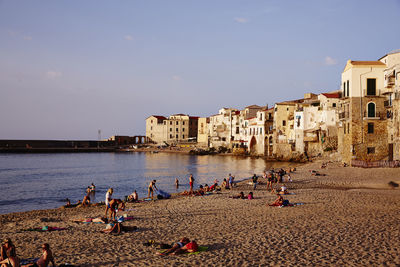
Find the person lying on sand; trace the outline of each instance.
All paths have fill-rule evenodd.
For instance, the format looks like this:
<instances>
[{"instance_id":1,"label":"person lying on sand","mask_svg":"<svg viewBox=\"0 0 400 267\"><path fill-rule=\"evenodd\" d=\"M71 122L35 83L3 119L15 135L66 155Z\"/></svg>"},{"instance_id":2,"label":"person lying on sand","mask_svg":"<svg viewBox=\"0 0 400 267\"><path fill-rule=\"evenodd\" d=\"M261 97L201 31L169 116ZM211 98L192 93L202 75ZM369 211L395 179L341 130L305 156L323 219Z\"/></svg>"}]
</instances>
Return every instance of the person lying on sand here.
<instances>
[{"instance_id":1,"label":"person lying on sand","mask_svg":"<svg viewBox=\"0 0 400 267\"><path fill-rule=\"evenodd\" d=\"M243 199L247 198L245 197L243 192L240 192L239 195L235 196L232 196L232 198L237 199Z\"/></svg>"},{"instance_id":2,"label":"person lying on sand","mask_svg":"<svg viewBox=\"0 0 400 267\"><path fill-rule=\"evenodd\" d=\"M0 263L2 267L19 267L20 265L20 261L18 257L16 256L15 247L9 247L11 248L7 249L6 254L7 258L1 261L0 262Z\"/></svg>"},{"instance_id":3,"label":"person lying on sand","mask_svg":"<svg viewBox=\"0 0 400 267\"><path fill-rule=\"evenodd\" d=\"M52 265L52 266L56 266L55 263L52 252L48 243L44 243L41 248L43 252L42 256L36 262L32 264L25 265L23 266L36 267L47 267L51 261Z\"/></svg>"},{"instance_id":4,"label":"person lying on sand","mask_svg":"<svg viewBox=\"0 0 400 267\"><path fill-rule=\"evenodd\" d=\"M252 200L250 199L254 199L253 192L249 192L248 197L247 195L247 199Z\"/></svg>"},{"instance_id":5,"label":"person lying on sand","mask_svg":"<svg viewBox=\"0 0 400 267\"><path fill-rule=\"evenodd\" d=\"M108 219L104 217L96 217L98 218L93 218L81 219L73 220L74 222L79 223L91 223L89 222L98 223L108 223Z\"/></svg>"},{"instance_id":6,"label":"person lying on sand","mask_svg":"<svg viewBox=\"0 0 400 267\"><path fill-rule=\"evenodd\" d=\"M173 245L173 247L169 249L162 253L158 252L155 254L162 256L168 255L170 254L174 255L178 254L182 254L186 252L190 253L198 251L198 246L195 240L191 241L187 238L185 237L180 240L180 241Z\"/></svg>"},{"instance_id":7,"label":"person lying on sand","mask_svg":"<svg viewBox=\"0 0 400 267\"><path fill-rule=\"evenodd\" d=\"M137 226L124 226L122 223L118 222L112 222L108 224L107 223L106 229L100 230L104 233L108 233L109 234L113 233L118 235L119 234L122 232L128 232L135 231L137 230Z\"/></svg>"}]
</instances>

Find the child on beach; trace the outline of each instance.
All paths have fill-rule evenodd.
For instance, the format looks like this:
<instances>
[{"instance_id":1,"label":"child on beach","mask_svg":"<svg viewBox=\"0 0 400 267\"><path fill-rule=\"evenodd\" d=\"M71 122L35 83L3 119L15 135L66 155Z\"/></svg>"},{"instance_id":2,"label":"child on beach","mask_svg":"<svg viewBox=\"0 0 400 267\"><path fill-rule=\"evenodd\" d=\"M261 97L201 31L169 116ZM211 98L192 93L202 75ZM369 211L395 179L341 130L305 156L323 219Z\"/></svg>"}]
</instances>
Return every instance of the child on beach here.
<instances>
[{"instance_id":1,"label":"child on beach","mask_svg":"<svg viewBox=\"0 0 400 267\"><path fill-rule=\"evenodd\" d=\"M248 197L247 197L249 200L254 199L253 192L249 192Z\"/></svg>"}]
</instances>

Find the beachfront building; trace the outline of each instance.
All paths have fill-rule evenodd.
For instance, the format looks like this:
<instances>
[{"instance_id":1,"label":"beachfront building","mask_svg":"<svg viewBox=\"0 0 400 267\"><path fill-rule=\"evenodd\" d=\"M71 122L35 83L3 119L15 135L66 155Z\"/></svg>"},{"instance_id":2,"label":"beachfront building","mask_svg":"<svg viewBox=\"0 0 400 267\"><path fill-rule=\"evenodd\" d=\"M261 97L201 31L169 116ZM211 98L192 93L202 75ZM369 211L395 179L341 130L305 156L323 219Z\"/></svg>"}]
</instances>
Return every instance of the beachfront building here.
<instances>
[{"instance_id":1,"label":"beachfront building","mask_svg":"<svg viewBox=\"0 0 400 267\"><path fill-rule=\"evenodd\" d=\"M183 142L194 141L194 143L197 139L198 123L198 117L195 117L183 114L174 114L167 118L162 116L158 116L154 115L147 118L146 121L146 137L150 138L154 142L158 144L175 144Z\"/></svg>"},{"instance_id":2,"label":"beachfront building","mask_svg":"<svg viewBox=\"0 0 400 267\"><path fill-rule=\"evenodd\" d=\"M217 148L221 147L228 148L231 146L231 141L233 138L233 134L236 133L236 125L238 121L238 117L239 111L233 108L221 108L218 114L210 116L209 121L208 127L209 139L209 146L217 149Z\"/></svg>"},{"instance_id":3,"label":"beachfront building","mask_svg":"<svg viewBox=\"0 0 400 267\"><path fill-rule=\"evenodd\" d=\"M209 137L208 126L210 119L207 117L200 117L198 120L198 127L197 140L197 144L199 147L203 147L207 148L209 145Z\"/></svg>"},{"instance_id":4,"label":"beachfront building","mask_svg":"<svg viewBox=\"0 0 400 267\"><path fill-rule=\"evenodd\" d=\"M310 94L307 100L306 95L303 104L295 112L295 120L294 124L295 134L295 152L309 156L317 156L327 150L337 150L337 126L338 120L337 109L339 104L340 96L338 92L333 93L324 93L317 96Z\"/></svg>"},{"instance_id":5,"label":"beachfront building","mask_svg":"<svg viewBox=\"0 0 400 267\"><path fill-rule=\"evenodd\" d=\"M341 76L342 96L340 103L338 142L338 150L342 157L342 161L349 164L352 160L371 161L375 161L384 159L388 156L387 123L387 116L385 106L385 102L386 98L384 88L384 71L386 68L386 64L380 61L354 61L348 60Z\"/></svg>"},{"instance_id":6,"label":"beachfront building","mask_svg":"<svg viewBox=\"0 0 400 267\"><path fill-rule=\"evenodd\" d=\"M383 94L386 98L384 105L386 109L387 119L388 141L388 160L400 160L400 49L389 53L378 60L386 64L386 68L384 70L384 83Z\"/></svg>"},{"instance_id":7,"label":"beachfront building","mask_svg":"<svg viewBox=\"0 0 400 267\"><path fill-rule=\"evenodd\" d=\"M156 143L161 143L165 141L164 132L164 122L167 118L163 116L153 115L149 116L146 120L146 136L150 141Z\"/></svg>"},{"instance_id":8,"label":"beachfront building","mask_svg":"<svg viewBox=\"0 0 400 267\"><path fill-rule=\"evenodd\" d=\"M300 100L296 100L277 103L274 105L273 128L273 157L280 159L289 159L294 157L296 153L295 139L296 140L294 128L294 113L301 105L301 103L305 100L301 99Z\"/></svg>"}]
</instances>

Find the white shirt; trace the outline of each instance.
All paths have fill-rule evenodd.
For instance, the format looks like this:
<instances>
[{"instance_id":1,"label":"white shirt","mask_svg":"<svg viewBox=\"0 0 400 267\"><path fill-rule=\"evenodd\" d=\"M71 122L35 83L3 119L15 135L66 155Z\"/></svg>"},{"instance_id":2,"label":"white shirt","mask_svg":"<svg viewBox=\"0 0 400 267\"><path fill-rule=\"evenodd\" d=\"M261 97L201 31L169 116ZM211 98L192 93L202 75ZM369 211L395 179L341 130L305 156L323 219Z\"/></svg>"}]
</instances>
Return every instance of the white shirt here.
<instances>
[{"instance_id":1,"label":"white shirt","mask_svg":"<svg viewBox=\"0 0 400 267\"><path fill-rule=\"evenodd\" d=\"M112 193L111 195L108 191L106 194L105 203L106 207L109 203L109 198L111 198Z\"/></svg>"}]
</instances>

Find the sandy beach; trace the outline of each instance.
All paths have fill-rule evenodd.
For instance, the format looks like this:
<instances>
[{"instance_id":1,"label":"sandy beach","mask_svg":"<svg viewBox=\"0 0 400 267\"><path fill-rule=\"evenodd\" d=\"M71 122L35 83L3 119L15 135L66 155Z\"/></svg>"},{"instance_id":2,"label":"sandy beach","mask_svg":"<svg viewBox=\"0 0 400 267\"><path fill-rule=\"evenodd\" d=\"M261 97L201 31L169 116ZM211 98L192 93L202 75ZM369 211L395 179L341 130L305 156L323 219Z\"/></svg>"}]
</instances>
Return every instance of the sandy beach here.
<instances>
[{"instance_id":1,"label":"sandy beach","mask_svg":"<svg viewBox=\"0 0 400 267\"><path fill-rule=\"evenodd\" d=\"M292 195L284 196L292 203L304 203L298 206L281 208L268 206L277 196L267 191L263 178L255 191L246 181L231 190L227 190L207 196L189 197L177 197L167 200L159 200L127 205L127 211L121 212L134 217L133 220L123 222L125 226L138 226L138 231L113 235L101 233L100 230L105 228L105 224L77 224L72 220L93 217L104 216L104 207L98 207L42 210L0 215L1 230L0 234L1 240L9 236L16 246L18 256L23 259L40 256L40 245L45 242L50 244L57 264L68 263L78 266L258 266L297 266L301 265L328 266L375 266L379 265L400 266L400 192L398 188L393 189L388 186L389 181L400 183L400 171L396 169L367 169L343 167L337 162L329 163L326 168L321 169L321 161L300 166L292 175L293 183L285 183ZM150 239L166 243L174 243L184 236L197 241L199 245L208 247L208 251L197 254L172 256L156 256L157 249L142 245ZM22 231L25 229L44 226L61 227L67 230L46 232ZM255 200L232 199L228 196L237 195L241 190L246 194L253 190ZM327 176L312 176L309 170L316 170Z\"/></svg>"}]
</instances>

